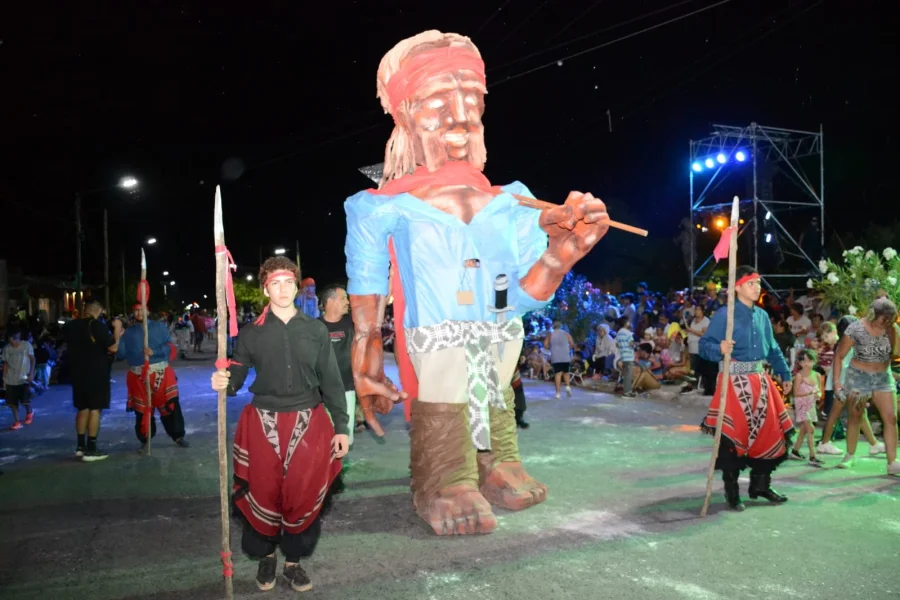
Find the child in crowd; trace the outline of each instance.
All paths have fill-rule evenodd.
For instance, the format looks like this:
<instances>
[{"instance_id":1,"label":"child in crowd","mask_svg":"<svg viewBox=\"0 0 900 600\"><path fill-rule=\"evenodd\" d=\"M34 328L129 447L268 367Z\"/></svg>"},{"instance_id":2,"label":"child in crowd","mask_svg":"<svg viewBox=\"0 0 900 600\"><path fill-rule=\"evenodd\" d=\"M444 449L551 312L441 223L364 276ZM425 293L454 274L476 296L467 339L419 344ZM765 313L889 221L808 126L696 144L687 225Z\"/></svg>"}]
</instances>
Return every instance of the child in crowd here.
<instances>
[{"instance_id":1,"label":"child in crowd","mask_svg":"<svg viewBox=\"0 0 900 600\"><path fill-rule=\"evenodd\" d=\"M602 376L608 376L613 369L614 365L616 350L616 344L614 339L610 334L608 325L604 323L597 326L596 333L596 343L592 358L593 379L598 379Z\"/></svg>"},{"instance_id":2,"label":"child in crowd","mask_svg":"<svg viewBox=\"0 0 900 600\"><path fill-rule=\"evenodd\" d=\"M624 317L620 320L619 327L620 327L616 335L615 341L619 359L617 364L622 375L623 391L625 396L630 397L635 397L632 387L633 377L633 370L635 358L634 347L634 338L631 329L632 325L630 319Z\"/></svg>"},{"instance_id":3,"label":"child in crowd","mask_svg":"<svg viewBox=\"0 0 900 600\"><path fill-rule=\"evenodd\" d=\"M808 442L810 454L808 462L810 466L821 467L824 463L815 456L814 430L812 417L815 413L817 402L822 394L822 377L813 370L818 361L818 355L814 350L802 349L797 353L797 361L799 369L794 381L794 393L793 397L795 417L794 421L799 430L799 434L790 453L789 457L794 460L801 460L805 458L798 452L805 438Z\"/></svg>"},{"instance_id":4,"label":"child in crowd","mask_svg":"<svg viewBox=\"0 0 900 600\"><path fill-rule=\"evenodd\" d=\"M825 376L825 391L821 402L818 408L823 417L826 418L832 408L834 396L833 389L833 365L836 345L838 340L837 330L836 325L830 322L823 322L819 329L818 333L819 345L817 371Z\"/></svg>"}]
</instances>

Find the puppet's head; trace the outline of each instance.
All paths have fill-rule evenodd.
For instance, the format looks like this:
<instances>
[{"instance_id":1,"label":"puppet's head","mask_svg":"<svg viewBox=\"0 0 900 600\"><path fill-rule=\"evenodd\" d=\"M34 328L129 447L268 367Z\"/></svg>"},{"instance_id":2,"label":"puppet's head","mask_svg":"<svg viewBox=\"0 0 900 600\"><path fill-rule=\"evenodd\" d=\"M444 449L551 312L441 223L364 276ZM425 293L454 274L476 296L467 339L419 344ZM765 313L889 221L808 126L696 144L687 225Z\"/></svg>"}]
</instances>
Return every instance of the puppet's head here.
<instances>
[{"instance_id":1,"label":"puppet's head","mask_svg":"<svg viewBox=\"0 0 900 600\"><path fill-rule=\"evenodd\" d=\"M385 111L393 116L396 125L386 148L384 170L381 184L411 173L421 164L433 172L448 161L467 161L482 170L486 161L482 118L486 88L484 64L478 50L468 37L433 30L424 32L400 42L383 57L379 67L377 81L378 96Z\"/></svg>"}]
</instances>

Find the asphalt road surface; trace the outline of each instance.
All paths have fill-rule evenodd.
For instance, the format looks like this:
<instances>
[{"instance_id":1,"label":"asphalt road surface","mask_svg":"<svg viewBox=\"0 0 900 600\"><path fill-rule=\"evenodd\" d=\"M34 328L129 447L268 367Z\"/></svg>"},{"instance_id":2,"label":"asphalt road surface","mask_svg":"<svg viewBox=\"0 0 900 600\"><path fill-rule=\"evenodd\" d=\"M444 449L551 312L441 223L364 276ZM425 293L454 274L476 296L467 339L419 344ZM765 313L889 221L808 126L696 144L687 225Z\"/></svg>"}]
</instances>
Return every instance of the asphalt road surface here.
<instances>
[{"instance_id":1,"label":"asphalt road surface","mask_svg":"<svg viewBox=\"0 0 900 600\"><path fill-rule=\"evenodd\" d=\"M718 477L709 517L699 518L712 439L696 431L704 409L694 404L623 398L582 390L556 401L548 383L526 382L531 429L519 433L525 467L551 490L546 503L519 513L499 511L497 532L483 537L439 538L413 513L408 486L408 436L400 407L382 420L389 434L383 441L358 433L347 474L348 492L338 497L315 556L305 564L316 588L305 597L332 600L417 600L696 599L700 600L862 598L869 600L900 597L900 480L884 476L885 458L868 458L868 445L860 444L858 466L849 472L833 469L840 457L825 457L827 468L818 469L790 461L775 474L775 488L791 497L782 507L749 501L745 513L726 512ZM113 373L113 406L104 416L99 445L111 454L107 461L87 464L74 460L74 415L68 386L57 386L35 400L36 421L20 431L6 431L12 417L4 406L0 411L0 544L0 600L224 599L219 552L220 533L216 444L216 396L209 388L212 354L176 363L191 448L179 449L159 430L150 458L137 455L132 415L124 413L125 375L120 364ZM240 555L239 527L232 525L236 598L292 598L298 595L281 582L274 592L259 593L253 582L257 565ZM230 432L249 396L244 393L228 401ZM746 473L741 487L746 500Z\"/></svg>"}]
</instances>

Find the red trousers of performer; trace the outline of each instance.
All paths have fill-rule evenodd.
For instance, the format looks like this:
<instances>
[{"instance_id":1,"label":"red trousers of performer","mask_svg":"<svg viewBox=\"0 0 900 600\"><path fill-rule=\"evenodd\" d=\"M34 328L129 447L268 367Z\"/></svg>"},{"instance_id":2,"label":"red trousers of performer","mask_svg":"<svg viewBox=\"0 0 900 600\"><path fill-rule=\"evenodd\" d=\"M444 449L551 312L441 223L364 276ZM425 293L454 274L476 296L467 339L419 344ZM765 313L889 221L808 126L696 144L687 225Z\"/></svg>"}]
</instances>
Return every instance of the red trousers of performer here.
<instances>
[{"instance_id":1,"label":"red trousers of performer","mask_svg":"<svg viewBox=\"0 0 900 600\"><path fill-rule=\"evenodd\" d=\"M149 371L151 398L149 404L146 397L146 385L144 380L137 374L131 371L127 371L126 382L128 395L127 402L127 408L137 413L135 429L137 437L142 443L146 442L148 429L151 437L155 436L156 423L152 413L157 410L167 434L175 440L185 437L185 429L183 416L180 408L177 378L173 369L168 365L160 377L155 371Z\"/></svg>"},{"instance_id":2,"label":"red trousers of performer","mask_svg":"<svg viewBox=\"0 0 900 600\"><path fill-rule=\"evenodd\" d=\"M716 465L717 470L740 470L748 466L770 472L786 458L786 435L792 431L793 425L777 388L767 373L731 375L731 383L727 392L720 450ZM712 399L702 427L708 432L714 432L720 400L721 386L730 379L720 374L715 395Z\"/></svg>"},{"instance_id":3,"label":"red trousers of performer","mask_svg":"<svg viewBox=\"0 0 900 600\"><path fill-rule=\"evenodd\" d=\"M246 521L243 546L246 553L257 559L274 551L274 543L280 543L289 560L294 561L311 554L318 537L319 526L318 519L332 483L341 471L341 461L334 458L331 446L335 430L323 405L302 411L278 413L259 409L251 404L244 407L236 429L233 448L234 476L234 504ZM260 541L267 541L269 551L262 553ZM312 535L303 536L309 530Z\"/></svg>"}]
</instances>

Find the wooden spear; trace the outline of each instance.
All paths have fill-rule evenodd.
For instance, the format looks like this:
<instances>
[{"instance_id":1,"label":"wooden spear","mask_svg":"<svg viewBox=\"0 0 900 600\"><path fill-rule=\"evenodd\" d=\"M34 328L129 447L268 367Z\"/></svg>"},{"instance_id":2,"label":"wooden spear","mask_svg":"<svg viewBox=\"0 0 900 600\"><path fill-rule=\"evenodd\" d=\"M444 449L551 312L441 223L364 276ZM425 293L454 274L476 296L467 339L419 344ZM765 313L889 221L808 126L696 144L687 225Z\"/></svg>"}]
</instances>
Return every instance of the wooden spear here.
<instances>
[{"instance_id":1,"label":"wooden spear","mask_svg":"<svg viewBox=\"0 0 900 600\"><path fill-rule=\"evenodd\" d=\"M150 457L151 453L152 425L154 418L151 391L149 363L150 358L145 353L144 360L146 373L145 384L146 404L142 425L146 422L146 435L145 454ZM141 276L139 286L140 292L140 300L142 308L142 317L144 349L146 350L149 346L149 334L148 321L149 315L147 307L148 301L147 295L148 291L148 285L145 285L147 274L147 265L145 252L142 247L141 254Z\"/></svg>"},{"instance_id":2,"label":"wooden spear","mask_svg":"<svg viewBox=\"0 0 900 600\"><path fill-rule=\"evenodd\" d=\"M706 517L711 497L712 485L721 439L728 390L731 386L730 368L731 354L724 354L724 361L721 379L718 408L713 448L707 475L705 499L699 516ZM727 298L727 315L725 340L730 342L733 338L734 322L735 290L737 242L737 233L739 222L739 198L735 197L733 201L730 225L728 232L730 236L729 245L729 268Z\"/></svg>"},{"instance_id":3,"label":"wooden spear","mask_svg":"<svg viewBox=\"0 0 900 600\"><path fill-rule=\"evenodd\" d=\"M227 600L233 600L233 586L230 544L230 498L228 489L229 477L227 466L227 406L226 391L218 391L217 431L218 439L219 483L222 557ZM225 242L220 187L216 186L214 217L214 230L216 267L217 335L217 361L220 365L227 361L227 339L229 323L226 290L227 273L230 267L225 249Z\"/></svg>"}]
</instances>

